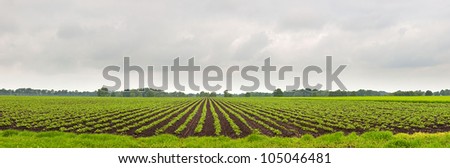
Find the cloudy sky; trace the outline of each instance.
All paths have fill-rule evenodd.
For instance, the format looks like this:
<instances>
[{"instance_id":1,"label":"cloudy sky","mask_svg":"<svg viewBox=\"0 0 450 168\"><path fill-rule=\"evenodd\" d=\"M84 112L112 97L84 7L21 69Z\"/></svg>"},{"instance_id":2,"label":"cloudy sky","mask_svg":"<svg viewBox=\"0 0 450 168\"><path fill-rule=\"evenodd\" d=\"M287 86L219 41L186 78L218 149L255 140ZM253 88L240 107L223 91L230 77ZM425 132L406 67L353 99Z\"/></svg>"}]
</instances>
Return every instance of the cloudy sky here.
<instances>
[{"instance_id":1,"label":"cloudy sky","mask_svg":"<svg viewBox=\"0 0 450 168\"><path fill-rule=\"evenodd\" d=\"M294 71L287 76L302 76L302 69L309 65L325 66L325 56L332 55L335 69L339 64L348 66L339 76L349 90L370 89L390 91L400 90L438 90L450 87L450 2L445 0L425 1L406 0L392 1L360 1L356 0L340 1L282 1L251 0L243 2L238 0L156 1L88 0L84 1L40 0L27 1L23 0L0 0L0 88L16 89L26 87L48 89L93 90L112 83L102 77L102 70L109 65L123 66L123 57L130 57L132 64L144 67L152 65L158 70L161 65L173 65L173 58L180 57L181 64L186 64L188 58L195 57L195 63L203 67L210 65L217 65L226 68L233 65L262 65L265 58L270 57L273 65L282 66L289 65L294 67ZM324 73L311 78L311 83L324 82ZM233 85L248 84L245 80L235 79ZM273 81L278 87L287 83ZM201 84L201 79L197 79L196 83Z\"/></svg>"}]
</instances>

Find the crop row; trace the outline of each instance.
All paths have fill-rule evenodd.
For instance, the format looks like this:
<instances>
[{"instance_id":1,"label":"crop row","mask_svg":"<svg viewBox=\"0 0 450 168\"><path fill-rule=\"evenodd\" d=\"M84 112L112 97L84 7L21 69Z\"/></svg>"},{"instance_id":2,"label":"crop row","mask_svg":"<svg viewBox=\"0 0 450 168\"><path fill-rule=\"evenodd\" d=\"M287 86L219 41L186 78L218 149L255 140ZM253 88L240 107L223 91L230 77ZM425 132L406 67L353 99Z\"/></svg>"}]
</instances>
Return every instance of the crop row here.
<instances>
[{"instance_id":1,"label":"crop row","mask_svg":"<svg viewBox=\"0 0 450 168\"><path fill-rule=\"evenodd\" d=\"M82 98L54 97L0 97L0 129L21 129L37 131L52 130L81 133L99 133L126 134L134 136L150 136L158 134L175 134L183 137L190 136L214 136L221 135L235 137L242 137L255 132L273 136L298 136L304 134L318 135L340 131L349 132L363 132L373 130L388 130L396 132L442 132L450 130L450 104L446 102L432 103L428 102L394 101L380 101L335 99L268 98L129 98Z\"/></svg>"}]
</instances>

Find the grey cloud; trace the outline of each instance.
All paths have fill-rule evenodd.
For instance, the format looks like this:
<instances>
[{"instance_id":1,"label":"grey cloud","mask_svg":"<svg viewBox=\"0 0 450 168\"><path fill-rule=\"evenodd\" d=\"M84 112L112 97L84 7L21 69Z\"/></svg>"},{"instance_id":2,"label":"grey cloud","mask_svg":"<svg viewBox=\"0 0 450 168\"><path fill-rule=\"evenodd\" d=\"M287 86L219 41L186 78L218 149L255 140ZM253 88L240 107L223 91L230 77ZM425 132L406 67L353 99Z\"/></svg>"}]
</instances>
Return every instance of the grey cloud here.
<instances>
[{"instance_id":1,"label":"grey cloud","mask_svg":"<svg viewBox=\"0 0 450 168\"><path fill-rule=\"evenodd\" d=\"M450 64L449 49L450 13L447 9L450 3L446 1L385 1L381 3L377 1L316 1L312 2L283 0L275 2L271 1L237 1L233 0L219 1L203 0L194 2L182 1L137 1L129 3L125 1L62 1L44 0L40 1L0 1L0 67L6 69L14 66L22 71L31 71L43 76L54 74L80 73L98 71L98 75L90 73L84 75L101 77L101 69L109 65L121 65L124 57L129 55L133 64L144 65L168 65L176 57L180 57L182 62L193 56L198 64L205 65L231 66L233 64L260 65L264 59L270 56L274 63L296 65L300 66L322 64L326 55L333 55L336 60L343 64L349 64L349 81L358 80L360 73L374 73L367 70L367 66L373 69L436 68ZM92 83L93 87L101 86L99 83ZM22 78L16 82L22 82L27 80Z\"/></svg>"},{"instance_id":2,"label":"grey cloud","mask_svg":"<svg viewBox=\"0 0 450 168\"><path fill-rule=\"evenodd\" d=\"M58 37L62 38L63 39L67 39L76 38L84 36L85 32L84 31L80 26L76 24L71 24L73 25L64 25L60 27L59 28L57 33Z\"/></svg>"},{"instance_id":3,"label":"grey cloud","mask_svg":"<svg viewBox=\"0 0 450 168\"><path fill-rule=\"evenodd\" d=\"M246 61L249 58L261 56L262 53L265 47L267 47L270 43L271 42L268 36L263 32L262 32L251 35L249 39L244 41L240 44L238 44L236 51L234 55L235 59Z\"/></svg>"}]
</instances>

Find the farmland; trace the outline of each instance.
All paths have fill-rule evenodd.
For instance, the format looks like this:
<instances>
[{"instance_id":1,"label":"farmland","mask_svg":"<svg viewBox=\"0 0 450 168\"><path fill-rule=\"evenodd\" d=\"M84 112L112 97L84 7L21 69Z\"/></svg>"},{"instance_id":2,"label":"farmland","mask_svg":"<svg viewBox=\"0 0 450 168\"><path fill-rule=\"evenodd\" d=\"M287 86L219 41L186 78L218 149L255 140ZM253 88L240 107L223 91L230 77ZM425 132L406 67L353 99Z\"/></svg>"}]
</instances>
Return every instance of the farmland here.
<instances>
[{"instance_id":1,"label":"farmland","mask_svg":"<svg viewBox=\"0 0 450 168\"><path fill-rule=\"evenodd\" d=\"M193 137L216 136L226 137L234 139L256 134L260 134L270 137L301 137L308 134L317 137L338 132L346 134L362 134L369 131L385 131L410 134L418 132L425 133L450 132L450 97L380 97L312 98L119 98L77 97L25 97L5 96L0 98L0 130L23 130L37 132L49 131L68 132L78 134L106 134L127 135L135 137L150 137L159 135L170 134L182 138Z\"/></svg>"}]
</instances>

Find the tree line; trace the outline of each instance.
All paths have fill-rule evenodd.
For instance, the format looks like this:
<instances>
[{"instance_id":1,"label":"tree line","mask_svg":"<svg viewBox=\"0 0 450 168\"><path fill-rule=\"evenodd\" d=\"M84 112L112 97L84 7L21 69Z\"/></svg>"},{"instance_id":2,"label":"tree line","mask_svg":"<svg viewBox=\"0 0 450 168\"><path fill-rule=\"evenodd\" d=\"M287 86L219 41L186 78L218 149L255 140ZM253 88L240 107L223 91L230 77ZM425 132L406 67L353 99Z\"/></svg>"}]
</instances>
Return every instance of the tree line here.
<instances>
[{"instance_id":1,"label":"tree line","mask_svg":"<svg viewBox=\"0 0 450 168\"><path fill-rule=\"evenodd\" d=\"M78 90L73 91L65 90L56 90L50 89L52 90L42 89L20 88L14 90L10 89L6 89L2 88L4 89L0 89L0 95L7 95L26 96L97 96L97 92L81 91L76 91Z\"/></svg>"},{"instance_id":2,"label":"tree line","mask_svg":"<svg viewBox=\"0 0 450 168\"><path fill-rule=\"evenodd\" d=\"M269 96L278 97L330 97L353 96L450 96L450 91L449 89L433 92L431 90L423 91L419 90L415 91L398 91L391 93L383 91L367 90L361 89L357 91L344 91L340 90L332 91L321 90L311 89L306 88L306 89L283 91L281 89L277 89L271 93L261 92L249 92L237 95L235 96L244 97L271 97Z\"/></svg>"},{"instance_id":3,"label":"tree line","mask_svg":"<svg viewBox=\"0 0 450 168\"><path fill-rule=\"evenodd\" d=\"M203 91L195 94L191 93L187 94L183 92L167 92L163 90L148 88L134 89L119 91L110 91L105 88L101 88L95 91L84 91L54 90L25 88L13 89L0 89L0 95L30 96L88 96L111 97L326 97L349 96L450 96L450 90L448 89L432 92L431 90L423 91L420 90L416 91L398 91L390 93L385 91L365 90L361 89L357 91L343 91L339 90L335 91L331 91L311 89L306 88L306 89L283 91L281 89L277 89L271 93L267 92L251 92L236 94L230 93L227 89L223 93L209 92Z\"/></svg>"}]
</instances>

